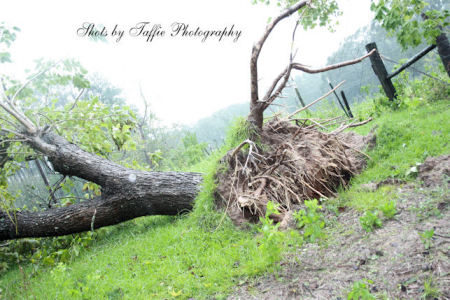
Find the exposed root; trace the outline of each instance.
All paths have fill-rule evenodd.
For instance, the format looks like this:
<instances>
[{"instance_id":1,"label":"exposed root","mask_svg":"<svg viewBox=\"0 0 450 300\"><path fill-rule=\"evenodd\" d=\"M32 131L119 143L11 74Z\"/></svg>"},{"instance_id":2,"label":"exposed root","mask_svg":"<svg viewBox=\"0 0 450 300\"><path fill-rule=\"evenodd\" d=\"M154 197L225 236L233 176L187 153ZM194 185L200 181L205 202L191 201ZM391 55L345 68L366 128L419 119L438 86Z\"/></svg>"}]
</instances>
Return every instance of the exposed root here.
<instances>
[{"instance_id":1,"label":"exposed root","mask_svg":"<svg viewBox=\"0 0 450 300\"><path fill-rule=\"evenodd\" d=\"M291 210L293 206L300 204L306 199L324 199L335 196L338 186L346 187L351 177L361 171L365 165L366 154L362 152L369 138L360 136L352 132L343 132L344 129L365 124L371 120L358 123L343 124L336 130L327 133L329 127L341 123L338 118L324 120L314 119L297 119L297 125L285 120L274 119L266 124L261 135L261 142L262 146L258 147L254 142L247 140L228 153L222 162L228 164L228 171L216 175L219 183L216 196L220 205L226 207L231 218L238 224L249 221L257 221L260 216L264 216L268 201L278 202L280 212L284 213Z\"/></svg>"}]
</instances>

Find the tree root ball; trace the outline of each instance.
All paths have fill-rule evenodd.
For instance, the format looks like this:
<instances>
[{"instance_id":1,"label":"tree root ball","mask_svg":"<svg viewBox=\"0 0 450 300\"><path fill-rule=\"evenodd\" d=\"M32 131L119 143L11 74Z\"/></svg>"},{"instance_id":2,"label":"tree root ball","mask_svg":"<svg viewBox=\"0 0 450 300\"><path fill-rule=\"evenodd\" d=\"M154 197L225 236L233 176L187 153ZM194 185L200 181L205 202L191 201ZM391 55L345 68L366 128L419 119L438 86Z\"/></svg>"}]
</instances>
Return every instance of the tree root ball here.
<instances>
[{"instance_id":1,"label":"tree root ball","mask_svg":"<svg viewBox=\"0 0 450 300\"><path fill-rule=\"evenodd\" d=\"M324 199L335 196L339 186L346 187L349 183L351 177L362 171L366 164L367 155L363 153L367 146L374 144L374 135L362 136L350 131L334 133L329 133L319 130L316 126L296 125L289 122L274 119L263 126L258 145L248 139L237 148L229 152L220 162L226 166L215 175L218 185L215 195L217 205L225 209L235 224L240 225L247 222L257 222L261 216L265 216L266 206L269 201L277 203L281 214L273 217L276 222L281 222L287 213L294 210L307 199Z\"/></svg>"}]
</instances>

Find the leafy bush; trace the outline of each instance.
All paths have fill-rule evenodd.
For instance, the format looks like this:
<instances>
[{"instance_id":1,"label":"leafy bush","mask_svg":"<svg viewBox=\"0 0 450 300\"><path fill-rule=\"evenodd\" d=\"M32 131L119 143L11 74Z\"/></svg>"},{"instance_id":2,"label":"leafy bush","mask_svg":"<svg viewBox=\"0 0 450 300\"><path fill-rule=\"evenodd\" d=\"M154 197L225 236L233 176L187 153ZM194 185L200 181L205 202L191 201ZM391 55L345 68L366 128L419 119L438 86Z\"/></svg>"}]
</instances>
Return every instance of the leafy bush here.
<instances>
[{"instance_id":1,"label":"leafy bush","mask_svg":"<svg viewBox=\"0 0 450 300\"><path fill-rule=\"evenodd\" d=\"M393 218L397 211L396 210L396 203L394 200L390 200L389 202L386 201L380 208L380 209L383 213L383 215L386 219L390 219Z\"/></svg>"},{"instance_id":2,"label":"leafy bush","mask_svg":"<svg viewBox=\"0 0 450 300\"><path fill-rule=\"evenodd\" d=\"M278 230L280 223L274 224L272 219L269 217L272 215L276 215L280 214L277 209L278 205L270 201L267 204L265 216L264 218L260 218L261 226L258 231L262 233L262 237L259 248L263 251L264 255L270 263L277 261L281 258L281 253L283 245L282 241L284 237L284 233Z\"/></svg>"},{"instance_id":3,"label":"leafy bush","mask_svg":"<svg viewBox=\"0 0 450 300\"><path fill-rule=\"evenodd\" d=\"M378 212L376 212L366 211L362 217L360 217L360 223L363 229L367 232L372 232L374 229L382 226L382 221L378 216Z\"/></svg>"},{"instance_id":4,"label":"leafy bush","mask_svg":"<svg viewBox=\"0 0 450 300\"><path fill-rule=\"evenodd\" d=\"M372 96L373 106L373 112L379 116L390 110L414 110L422 105L426 105L432 102L440 100L448 99L450 92L450 81L440 62L438 62L438 68L432 65L425 65L426 71L431 77L422 77L412 78L411 74L407 71L403 71L394 79L393 83L397 93L397 98L392 101L389 100L381 90L379 94ZM434 57L435 62L440 58Z\"/></svg>"},{"instance_id":5,"label":"leafy bush","mask_svg":"<svg viewBox=\"0 0 450 300\"><path fill-rule=\"evenodd\" d=\"M79 256L83 250L90 247L94 242L99 240L107 232L113 231L115 229L104 228L93 231L88 232L64 236L56 237L32 239L30 238L10 241L0 249L0 273L6 271L14 265L24 263L31 263L34 271L36 271L42 267L54 266L59 263L66 263Z\"/></svg>"},{"instance_id":6,"label":"leafy bush","mask_svg":"<svg viewBox=\"0 0 450 300\"><path fill-rule=\"evenodd\" d=\"M432 246L432 241L434 234L434 229L429 229L431 230L427 230L422 233L419 233L419 235L424 246L426 250L430 249Z\"/></svg>"},{"instance_id":7,"label":"leafy bush","mask_svg":"<svg viewBox=\"0 0 450 300\"><path fill-rule=\"evenodd\" d=\"M306 200L305 202L306 210L299 210L298 212L294 213L294 217L297 221L298 228L304 228L304 237L311 242L315 242L316 240L324 238L323 229L326 223L323 221L324 217L318 210L322 209L322 206L318 205L318 201L315 199L312 200Z\"/></svg>"},{"instance_id":8,"label":"leafy bush","mask_svg":"<svg viewBox=\"0 0 450 300\"><path fill-rule=\"evenodd\" d=\"M373 284L373 281L365 279L362 279L364 280L354 282L352 289L348 294L347 297L348 300L358 300L362 299L364 300L377 299L370 292L369 288L369 284Z\"/></svg>"}]
</instances>

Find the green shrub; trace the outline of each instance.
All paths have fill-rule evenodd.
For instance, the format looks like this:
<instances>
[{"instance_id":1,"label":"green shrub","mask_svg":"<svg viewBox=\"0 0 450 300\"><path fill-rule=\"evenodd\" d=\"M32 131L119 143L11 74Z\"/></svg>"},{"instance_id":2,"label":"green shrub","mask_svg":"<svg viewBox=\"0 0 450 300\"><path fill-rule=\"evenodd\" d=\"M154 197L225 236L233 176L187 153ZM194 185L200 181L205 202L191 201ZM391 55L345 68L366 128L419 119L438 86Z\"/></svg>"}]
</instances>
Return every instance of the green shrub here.
<instances>
[{"instance_id":1,"label":"green shrub","mask_svg":"<svg viewBox=\"0 0 450 300\"><path fill-rule=\"evenodd\" d=\"M382 226L382 222L380 218L378 216L378 212L376 212L366 211L360 219L360 223L363 229L367 232L372 232L374 229Z\"/></svg>"},{"instance_id":2,"label":"green shrub","mask_svg":"<svg viewBox=\"0 0 450 300\"><path fill-rule=\"evenodd\" d=\"M426 250L430 249L432 246L432 241L434 234L434 229L429 229L431 230L427 230L422 233L419 233L419 235L424 246Z\"/></svg>"},{"instance_id":3,"label":"green shrub","mask_svg":"<svg viewBox=\"0 0 450 300\"><path fill-rule=\"evenodd\" d=\"M369 284L373 284L373 281L365 279L362 279L364 280L354 282L352 289L348 294L347 297L348 300L366 300L377 299L370 292L369 288Z\"/></svg>"},{"instance_id":4,"label":"green shrub","mask_svg":"<svg viewBox=\"0 0 450 300\"><path fill-rule=\"evenodd\" d=\"M383 213L383 215L386 219L390 219L393 218L397 211L396 210L396 204L395 200L392 200L384 202L380 209Z\"/></svg>"},{"instance_id":5,"label":"green shrub","mask_svg":"<svg viewBox=\"0 0 450 300\"><path fill-rule=\"evenodd\" d=\"M322 209L322 206L318 205L318 201L315 199L311 200L306 200L305 202L306 210L300 210L294 214L294 218L296 219L298 227L303 228L304 232L304 238L311 242L314 242L325 237L323 231L324 225L325 227L324 216L318 210Z\"/></svg>"}]
</instances>

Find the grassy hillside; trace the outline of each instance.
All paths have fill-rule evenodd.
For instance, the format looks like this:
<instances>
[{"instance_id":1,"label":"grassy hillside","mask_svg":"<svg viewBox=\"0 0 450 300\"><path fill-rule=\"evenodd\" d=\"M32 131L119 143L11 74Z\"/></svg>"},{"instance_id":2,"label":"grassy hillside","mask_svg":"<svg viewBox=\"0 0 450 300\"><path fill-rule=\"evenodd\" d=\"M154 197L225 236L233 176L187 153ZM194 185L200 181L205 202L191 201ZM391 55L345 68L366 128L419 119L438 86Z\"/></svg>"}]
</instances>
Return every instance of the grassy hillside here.
<instances>
[{"instance_id":1,"label":"grassy hillside","mask_svg":"<svg viewBox=\"0 0 450 300\"><path fill-rule=\"evenodd\" d=\"M7 299L175 299L224 299L233 291L233 287L245 284L256 276L281 270L283 258L305 247L308 240L302 231L295 230L281 233L268 223L266 227L254 226L247 230L237 230L224 214L213 209L213 176L219 159L225 152L240 142L243 135L236 133L230 136L225 147L194 169L206 173L203 189L197 200L194 212L178 217L145 217L116 226L91 233L93 241L68 252L66 257L48 255L47 261L36 263L24 263L12 266L10 270L0 275L0 298ZM359 108L358 115L362 118L372 114L375 119L371 124L357 130L361 133L366 133L376 125L377 146L368 153L371 157L366 170L352 180L352 186L347 190L341 191L339 197L325 204L327 210L354 209L360 214L367 211L380 210L398 196L389 186L372 191L361 189L362 184L394 177L409 182L415 181L416 172L407 172L418 163L422 163L426 157L450 153L449 96L447 86L442 91L424 90L413 96L409 91L404 94L400 107L396 109L388 107L378 100L367 102L364 107ZM319 244L327 246L340 222L327 222ZM405 100L417 98L415 102ZM325 217L326 211L319 213Z\"/></svg>"}]
</instances>

